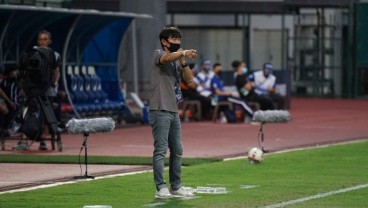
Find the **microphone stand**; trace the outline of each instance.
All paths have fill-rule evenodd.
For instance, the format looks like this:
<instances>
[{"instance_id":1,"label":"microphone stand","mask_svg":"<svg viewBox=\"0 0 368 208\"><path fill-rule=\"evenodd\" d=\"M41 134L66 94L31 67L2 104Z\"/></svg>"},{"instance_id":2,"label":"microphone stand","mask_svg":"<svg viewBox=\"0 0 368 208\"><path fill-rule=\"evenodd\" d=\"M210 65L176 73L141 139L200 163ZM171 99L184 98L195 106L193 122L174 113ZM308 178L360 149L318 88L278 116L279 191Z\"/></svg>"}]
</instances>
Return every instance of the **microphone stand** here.
<instances>
[{"instance_id":1,"label":"microphone stand","mask_svg":"<svg viewBox=\"0 0 368 208\"><path fill-rule=\"evenodd\" d=\"M264 137L263 126L264 122L260 122L260 128L258 134L258 140L260 143L261 149L264 153L269 152L269 150L265 150L264 147Z\"/></svg>"},{"instance_id":2,"label":"microphone stand","mask_svg":"<svg viewBox=\"0 0 368 208\"><path fill-rule=\"evenodd\" d=\"M86 179L90 178L93 179L96 177L89 175L88 176L87 168L88 164L87 166L87 139L89 135L89 133L85 132L84 135L84 140L82 145L82 149L84 146L85 152L85 175L81 176L75 176L74 179Z\"/></svg>"}]
</instances>

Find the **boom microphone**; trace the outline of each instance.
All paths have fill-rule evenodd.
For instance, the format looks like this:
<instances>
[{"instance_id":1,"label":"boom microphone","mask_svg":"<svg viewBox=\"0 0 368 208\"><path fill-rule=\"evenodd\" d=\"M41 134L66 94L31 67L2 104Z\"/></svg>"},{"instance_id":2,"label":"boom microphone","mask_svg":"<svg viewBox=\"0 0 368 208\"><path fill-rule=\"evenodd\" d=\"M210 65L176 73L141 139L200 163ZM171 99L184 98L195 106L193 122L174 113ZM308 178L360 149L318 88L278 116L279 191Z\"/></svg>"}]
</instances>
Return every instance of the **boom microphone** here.
<instances>
[{"instance_id":1,"label":"boom microphone","mask_svg":"<svg viewBox=\"0 0 368 208\"><path fill-rule=\"evenodd\" d=\"M73 118L68 121L66 125L67 128L69 133L74 134L84 134L102 132L111 132L115 127L115 123L112 118L103 118L83 119L77 119Z\"/></svg>"},{"instance_id":2,"label":"boom microphone","mask_svg":"<svg viewBox=\"0 0 368 208\"><path fill-rule=\"evenodd\" d=\"M253 116L253 121L263 123L278 123L290 121L291 117L289 112L284 110L270 110L262 111L258 110L260 111L256 111Z\"/></svg>"}]
</instances>

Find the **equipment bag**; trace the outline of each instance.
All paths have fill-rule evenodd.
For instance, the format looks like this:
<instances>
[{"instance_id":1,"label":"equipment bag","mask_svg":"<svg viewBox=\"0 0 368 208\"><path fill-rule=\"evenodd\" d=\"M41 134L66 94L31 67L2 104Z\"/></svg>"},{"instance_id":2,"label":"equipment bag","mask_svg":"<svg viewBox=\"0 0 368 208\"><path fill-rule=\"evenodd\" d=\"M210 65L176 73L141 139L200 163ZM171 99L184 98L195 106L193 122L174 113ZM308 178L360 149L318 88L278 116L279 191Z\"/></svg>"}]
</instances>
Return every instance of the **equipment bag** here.
<instances>
[{"instance_id":1,"label":"equipment bag","mask_svg":"<svg viewBox=\"0 0 368 208\"><path fill-rule=\"evenodd\" d=\"M23 124L20 130L23 133L31 140L35 140L39 138L43 131L43 118L41 108L36 101L32 101L29 105L24 119Z\"/></svg>"}]
</instances>

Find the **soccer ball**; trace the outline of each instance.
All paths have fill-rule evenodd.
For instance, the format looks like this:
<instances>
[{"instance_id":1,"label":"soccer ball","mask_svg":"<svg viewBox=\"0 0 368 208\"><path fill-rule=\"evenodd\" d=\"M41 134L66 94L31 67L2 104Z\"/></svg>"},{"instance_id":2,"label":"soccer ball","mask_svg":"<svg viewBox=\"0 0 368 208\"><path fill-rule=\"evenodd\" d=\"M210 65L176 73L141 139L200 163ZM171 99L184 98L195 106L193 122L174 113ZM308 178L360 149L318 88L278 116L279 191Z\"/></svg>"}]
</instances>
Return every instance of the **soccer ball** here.
<instances>
[{"instance_id":1,"label":"soccer ball","mask_svg":"<svg viewBox=\"0 0 368 208\"><path fill-rule=\"evenodd\" d=\"M264 154L262 150L256 147L252 148L248 153L248 158L249 162L254 163L259 163L264 159L263 154Z\"/></svg>"}]
</instances>

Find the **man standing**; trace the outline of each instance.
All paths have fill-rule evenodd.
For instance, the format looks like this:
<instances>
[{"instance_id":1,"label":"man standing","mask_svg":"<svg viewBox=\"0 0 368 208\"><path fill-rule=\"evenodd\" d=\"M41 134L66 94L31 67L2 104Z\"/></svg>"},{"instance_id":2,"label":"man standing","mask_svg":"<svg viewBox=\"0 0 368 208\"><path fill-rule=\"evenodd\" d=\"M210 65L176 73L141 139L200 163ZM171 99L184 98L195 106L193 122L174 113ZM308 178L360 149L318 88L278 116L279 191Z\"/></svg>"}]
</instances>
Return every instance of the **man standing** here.
<instances>
[{"instance_id":1,"label":"man standing","mask_svg":"<svg viewBox=\"0 0 368 208\"><path fill-rule=\"evenodd\" d=\"M152 132L154 141L153 164L153 168L154 180L157 190L155 198L170 198L175 196L186 197L191 197L193 194L183 189L181 179L181 164L183 148L181 134L181 126L178 111L178 105L183 99L180 87L180 83L181 75L187 83L189 87L194 88L196 87L193 81L192 73L185 59L186 56L191 59L197 57L196 49L184 50L180 48L181 40L181 32L175 27L165 27L158 36L163 50L159 49L155 50L153 57L153 67L151 77L151 94L149 108L150 108L149 117L149 122L152 128ZM168 148L170 149L169 168L169 178L171 186L170 192L164 179L164 160Z\"/></svg>"},{"instance_id":2,"label":"man standing","mask_svg":"<svg viewBox=\"0 0 368 208\"><path fill-rule=\"evenodd\" d=\"M55 64L52 68L51 86L49 88L46 93L46 95L49 99L50 103L53 104L54 100L56 100L57 91L58 83L60 76L61 57L59 53L55 51L54 52ZM37 47L40 47L49 48L49 44L50 46L52 42L50 31L43 30L38 33ZM41 139L39 149L42 150L47 150L47 148L46 144L43 139L42 141ZM54 108L55 115L58 120L59 124L60 122L60 114L58 117L57 114L61 112L57 110L59 109Z\"/></svg>"}]
</instances>

